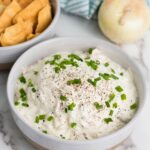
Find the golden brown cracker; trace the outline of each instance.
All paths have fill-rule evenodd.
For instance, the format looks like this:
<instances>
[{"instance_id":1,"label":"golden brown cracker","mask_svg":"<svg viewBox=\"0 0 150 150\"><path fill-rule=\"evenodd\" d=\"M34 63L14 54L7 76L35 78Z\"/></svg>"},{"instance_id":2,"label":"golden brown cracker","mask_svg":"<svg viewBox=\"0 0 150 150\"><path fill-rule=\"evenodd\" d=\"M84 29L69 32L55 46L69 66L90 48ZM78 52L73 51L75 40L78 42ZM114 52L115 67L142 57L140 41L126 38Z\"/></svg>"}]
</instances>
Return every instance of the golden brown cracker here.
<instances>
[{"instance_id":1,"label":"golden brown cracker","mask_svg":"<svg viewBox=\"0 0 150 150\"><path fill-rule=\"evenodd\" d=\"M10 26L13 18L21 9L21 8L17 1L15 0L13 0L6 8L2 13L0 17L0 34L6 27Z\"/></svg>"},{"instance_id":2,"label":"golden brown cracker","mask_svg":"<svg viewBox=\"0 0 150 150\"><path fill-rule=\"evenodd\" d=\"M7 6L8 5L10 4L12 0L1 0L3 4Z\"/></svg>"},{"instance_id":3,"label":"golden brown cracker","mask_svg":"<svg viewBox=\"0 0 150 150\"><path fill-rule=\"evenodd\" d=\"M0 16L6 7L5 5L0 3Z\"/></svg>"},{"instance_id":4,"label":"golden brown cracker","mask_svg":"<svg viewBox=\"0 0 150 150\"><path fill-rule=\"evenodd\" d=\"M31 21L27 21L23 22L20 22L5 29L5 32L1 34L1 45L4 46L16 45L16 44L26 41L28 35L31 34L33 29L32 30L33 25Z\"/></svg>"},{"instance_id":5,"label":"golden brown cracker","mask_svg":"<svg viewBox=\"0 0 150 150\"><path fill-rule=\"evenodd\" d=\"M44 28L45 30L50 23L51 23L52 19L52 14L50 5L49 4L47 5L39 12L38 17L38 24L36 29L36 33L42 33L40 32L44 31Z\"/></svg>"},{"instance_id":6,"label":"golden brown cracker","mask_svg":"<svg viewBox=\"0 0 150 150\"><path fill-rule=\"evenodd\" d=\"M24 8L28 6L33 0L18 0L19 3L22 8Z\"/></svg>"},{"instance_id":7,"label":"golden brown cracker","mask_svg":"<svg viewBox=\"0 0 150 150\"><path fill-rule=\"evenodd\" d=\"M44 7L45 7L45 6L48 2L48 0L34 0L34 1L30 3L27 7L18 13L13 20L14 24L15 23L22 20L23 21L24 21L30 18L35 18L38 14L39 11Z\"/></svg>"}]
</instances>

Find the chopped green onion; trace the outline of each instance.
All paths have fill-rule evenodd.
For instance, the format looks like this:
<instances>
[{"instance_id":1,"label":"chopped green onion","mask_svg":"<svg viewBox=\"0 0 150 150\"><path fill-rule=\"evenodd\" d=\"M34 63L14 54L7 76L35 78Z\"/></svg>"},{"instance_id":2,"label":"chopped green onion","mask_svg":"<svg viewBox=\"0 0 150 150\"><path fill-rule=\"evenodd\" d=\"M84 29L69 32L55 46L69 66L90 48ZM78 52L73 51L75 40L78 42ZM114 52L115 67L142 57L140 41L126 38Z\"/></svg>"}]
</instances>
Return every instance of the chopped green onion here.
<instances>
[{"instance_id":1,"label":"chopped green onion","mask_svg":"<svg viewBox=\"0 0 150 150\"><path fill-rule=\"evenodd\" d=\"M22 103L22 106L27 107L28 107L30 106L26 103Z\"/></svg>"},{"instance_id":2,"label":"chopped green onion","mask_svg":"<svg viewBox=\"0 0 150 150\"><path fill-rule=\"evenodd\" d=\"M115 70L113 69L111 69L111 72L115 74Z\"/></svg>"},{"instance_id":3,"label":"chopped green onion","mask_svg":"<svg viewBox=\"0 0 150 150\"><path fill-rule=\"evenodd\" d=\"M120 86L118 86L114 88L119 92L122 92L123 90L124 89Z\"/></svg>"},{"instance_id":4,"label":"chopped green onion","mask_svg":"<svg viewBox=\"0 0 150 150\"><path fill-rule=\"evenodd\" d=\"M115 102L114 104L113 102L113 108L117 108L118 106L119 105Z\"/></svg>"},{"instance_id":5,"label":"chopped green onion","mask_svg":"<svg viewBox=\"0 0 150 150\"><path fill-rule=\"evenodd\" d=\"M113 93L112 92L109 96L109 101L108 99L109 104L115 97L115 94Z\"/></svg>"},{"instance_id":6,"label":"chopped green onion","mask_svg":"<svg viewBox=\"0 0 150 150\"><path fill-rule=\"evenodd\" d=\"M67 99L67 97L62 95L60 97L61 102L62 101L66 101Z\"/></svg>"},{"instance_id":7,"label":"chopped green onion","mask_svg":"<svg viewBox=\"0 0 150 150\"><path fill-rule=\"evenodd\" d=\"M97 110L104 108L103 107L103 105L101 105L97 102L94 102L94 105Z\"/></svg>"},{"instance_id":8,"label":"chopped green onion","mask_svg":"<svg viewBox=\"0 0 150 150\"><path fill-rule=\"evenodd\" d=\"M23 100L21 101L26 101L27 100L27 96L25 91L22 87L19 91L21 99Z\"/></svg>"},{"instance_id":9,"label":"chopped green onion","mask_svg":"<svg viewBox=\"0 0 150 150\"><path fill-rule=\"evenodd\" d=\"M132 110L138 109L136 108L138 107L137 103L135 103L131 105L130 108Z\"/></svg>"},{"instance_id":10,"label":"chopped green onion","mask_svg":"<svg viewBox=\"0 0 150 150\"><path fill-rule=\"evenodd\" d=\"M28 87L33 87L33 84L31 79L29 79L28 82Z\"/></svg>"},{"instance_id":11,"label":"chopped green onion","mask_svg":"<svg viewBox=\"0 0 150 150\"><path fill-rule=\"evenodd\" d=\"M88 79L87 81L95 87L96 87L97 82L102 79L99 77L97 78L95 78L93 82L92 79Z\"/></svg>"},{"instance_id":12,"label":"chopped green onion","mask_svg":"<svg viewBox=\"0 0 150 150\"><path fill-rule=\"evenodd\" d=\"M122 71L120 74L122 77L124 75Z\"/></svg>"},{"instance_id":13,"label":"chopped green onion","mask_svg":"<svg viewBox=\"0 0 150 150\"><path fill-rule=\"evenodd\" d=\"M119 78L113 74L109 75L112 76L110 77L116 80L120 79Z\"/></svg>"},{"instance_id":14,"label":"chopped green onion","mask_svg":"<svg viewBox=\"0 0 150 150\"><path fill-rule=\"evenodd\" d=\"M74 54L69 54L68 57L74 59L78 60L79 61L83 61L82 58L81 59L78 55Z\"/></svg>"},{"instance_id":15,"label":"chopped green onion","mask_svg":"<svg viewBox=\"0 0 150 150\"><path fill-rule=\"evenodd\" d=\"M109 63L107 62L103 65L106 67L110 66L109 65Z\"/></svg>"},{"instance_id":16,"label":"chopped green onion","mask_svg":"<svg viewBox=\"0 0 150 150\"><path fill-rule=\"evenodd\" d=\"M53 60L49 61L49 64L52 65L56 65L56 63L57 65L56 60Z\"/></svg>"},{"instance_id":17,"label":"chopped green onion","mask_svg":"<svg viewBox=\"0 0 150 150\"><path fill-rule=\"evenodd\" d=\"M46 134L48 133L47 130L43 130L42 132Z\"/></svg>"},{"instance_id":18,"label":"chopped green onion","mask_svg":"<svg viewBox=\"0 0 150 150\"><path fill-rule=\"evenodd\" d=\"M55 119L54 118L53 116L49 116L47 119L48 122L49 120L49 122Z\"/></svg>"},{"instance_id":19,"label":"chopped green onion","mask_svg":"<svg viewBox=\"0 0 150 150\"><path fill-rule=\"evenodd\" d=\"M58 73L62 70L58 67L55 67L54 69L55 73Z\"/></svg>"},{"instance_id":20,"label":"chopped green onion","mask_svg":"<svg viewBox=\"0 0 150 150\"><path fill-rule=\"evenodd\" d=\"M104 118L104 122L107 124L110 124L108 123L113 122L112 118Z\"/></svg>"},{"instance_id":21,"label":"chopped green onion","mask_svg":"<svg viewBox=\"0 0 150 150\"><path fill-rule=\"evenodd\" d=\"M68 111L67 107L66 109L65 107L65 113L69 112Z\"/></svg>"},{"instance_id":22,"label":"chopped green onion","mask_svg":"<svg viewBox=\"0 0 150 150\"><path fill-rule=\"evenodd\" d=\"M89 54L93 54L92 53L94 49L95 48L89 48L88 51Z\"/></svg>"},{"instance_id":23,"label":"chopped green onion","mask_svg":"<svg viewBox=\"0 0 150 150\"><path fill-rule=\"evenodd\" d=\"M17 101L15 101L14 104L15 106L19 106L17 105L21 104Z\"/></svg>"},{"instance_id":24,"label":"chopped green onion","mask_svg":"<svg viewBox=\"0 0 150 150\"><path fill-rule=\"evenodd\" d=\"M33 122L38 123L39 123L40 119L39 120L39 116L36 116L35 121Z\"/></svg>"},{"instance_id":25,"label":"chopped green onion","mask_svg":"<svg viewBox=\"0 0 150 150\"><path fill-rule=\"evenodd\" d=\"M110 80L110 75L108 73L104 73L103 75L103 73L99 73L100 76L105 80Z\"/></svg>"},{"instance_id":26,"label":"chopped green onion","mask_svg":"<svg viewBox=\"0 0 150 150\"><path fill-rule=\"evenodd\" d=\"M24 84L26 83L26 79L23 75L19 77L20 82Z\"/></svg>"},{"instance_id":27,"label":"chopped green onion","mask_svg":"<svg viewBox=\"0 0 150 150\"><path fill-rule=\"evenodd\" d=\"M51 62L48 60L44 62L46 63L44 64L49 64Z\"/></svg>"},{"instance_id":28,"label":"chopped green onion","mask_svg":"<svg viewBox=\"0 0 150 150\"><path fill-rule=\"evenodd\" d=\"M54 54L54 60L60 60L61 59L61 55L60 54L56 54L55 56Z\"/></svg>"},{"instance_id":29,"label":"chopped green onion","mask_svg":"<svg viewBox=\"0 0 150 150\"><path fill-rule=\"evenodd\" d=\"M109 115L112 116L114 112L113 110L110 110Z\"/></svg>"},{"instance_id":30,"label":"chopped green onion","mask_svg":"<svg viewBox=\"0 0 150 150\"><path fill-rule=\"evenodd\" d=\"M110 104L107 100L105 103L107 107L110 107Z\"/></svg>"},{"instance_id":31,"label":"chopped green onion","mask_svg":"<svg viewBox=\"0 0 150 150\"><path fill-rule=\"evenodd\" d=\"M95 81L91 81L93 80L91 79L86 80L95 87L96 87L96 82Z\"/></svg>"},{"instance_id":32,"label":"chopped green onion","mask_svg":"<svg viewBox=\"0 0 150 150\"><path fill-rule=\"evenodd\" d=\"M69 107L67 107L69 111L73 111L74 107L75 109L76 104L73 102L69 105L67 106Z\"/></svg>"},{"instance_id":33,"label":"chopped green onion","mask_svg":"<svg viewBox=\"0 0 150 150\"><path fill-rule=\"evenodd\" d=\"M68 86L69 85L74 84L81 84L81 79L75 79L67 81Z\"/></svg>"},{"instance_id":34,"label":"chopped green onion","mask_svg":"<svg viewBox=\"0 0 150 150\"><path fill-rule=\"evenodd\" d=\"M34 71L34 75L38 75L38 71Z\"/></svg>"},{"instance_id":35,"label":"chopped green onion","mask_svg":"<svg viewBox=\"0 0 150 150\"><path fill-rule=\"evenodd\" d=\"M122 100L126 100L126 94L122 94L121 97Z\"/></svg>"},{"instance_id":36,"label":"chopped green onion","mask_svg":"<svg viewBox=\"0 0 150 150\"><path fill-rule=\"evenodd\" d=\"M100 79L102 78L98 77L94 79L96 82L102 80Z\"/></svg>"},{"instance_id":37,"label":"chopped green onion","mask_svg":"<svg viewBox=\"0 0 150 150\"><path fill-rule=\"evenodd\" d=\"M98 68L99 63L98 62L93 60L88 60L90 61L86 61L87 66L91 67L93 70L97 70Z\"/></svg>"},{"instance_id":38,"label":"chopped green onion","mask_svg":"<svg viewBox=\"0 0 150 150\"><path fill-rule=\"evenodd\" d=\"M35 94L36 90L35 88L34 88L32 88L32 92L34 92Z\"/></svg>"},{"instance_id":39,"label":"chopped green onion","mask_svg":"<svg viewBox=\"0 0 150 150\"><path fill-rule=\"evenodd\" d=\"M46 116L45 114L41 114L43 115L39 115L39 120L45 120Z\"/></svg>"},{"instance_id":40,"label":"chopped green onion","mask_svg":"<svg viewBox=\"0 0 150 150\"><path fill-rule=\"evenodd\" d=\"M77 125L78 124L74 122L70 124L70 126L71 128L75 128Z\"/></svg>"}]
</instances>

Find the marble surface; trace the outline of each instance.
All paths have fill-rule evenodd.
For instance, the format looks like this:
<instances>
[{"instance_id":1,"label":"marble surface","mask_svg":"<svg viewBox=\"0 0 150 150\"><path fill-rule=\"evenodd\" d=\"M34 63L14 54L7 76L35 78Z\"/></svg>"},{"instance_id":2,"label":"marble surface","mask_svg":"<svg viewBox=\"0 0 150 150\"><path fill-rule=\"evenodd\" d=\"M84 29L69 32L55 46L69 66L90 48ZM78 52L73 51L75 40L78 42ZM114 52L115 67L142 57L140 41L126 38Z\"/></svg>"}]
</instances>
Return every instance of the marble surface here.
<instances>
[{"instance_id":1,"label":"marble surface","mask_svg":"<svg viewBox=\"0 0 150 150\"><path fill-rule=\"evenodd\" d=\"M15 124L10 113L7 101L6 91L6 87L7 77L9 72L7 71L1 71L0 74L0 150L36 150L31 144L27 142ZM59 37L68 36L77 37L79 36L84 38L91 37L99 38L105 40L107 40L102 34L99 30L98 26L96 21L92 20L89 21L79 17L71 15L69 15L63 12L59 20L54 37ZM148 100L142 113L139 118L139 122L136 126L132 134L125 142L118 146L115 150L150 150L150 121L149 117L150 113L150 101ZM129 55L142 67L143 71L145 74L145 80L147 80L148 87L150 92L149 80L150 76L150 31L148 31L143 39L140 40L135 43L127 45L119 45L123 51L124 51Z\"/></svg>"}]
</instances>

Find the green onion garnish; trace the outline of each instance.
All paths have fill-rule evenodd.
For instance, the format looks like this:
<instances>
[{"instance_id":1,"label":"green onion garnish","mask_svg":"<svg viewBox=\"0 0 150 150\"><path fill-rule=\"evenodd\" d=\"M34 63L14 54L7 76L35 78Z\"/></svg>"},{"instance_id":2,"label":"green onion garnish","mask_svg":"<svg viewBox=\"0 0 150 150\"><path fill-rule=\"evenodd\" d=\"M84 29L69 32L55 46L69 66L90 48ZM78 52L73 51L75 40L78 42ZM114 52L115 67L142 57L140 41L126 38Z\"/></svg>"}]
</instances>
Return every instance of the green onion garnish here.
<instances>
[{"instance_id":1,"label":"green onion garnish","mask_svg":"<svg viewBox=\"0 0 150 150\"><path fill-rule=\"evenodd\" d=\"M109 115L112 116L114 112L113 110L110 110Z\"/></svg>"},{"instance_id":2,"label":"green onion garnish","mask_svg":"<svg viewBox=\"0 0 150 150\"><path fill-rule=\"evenodd\" d=\"M55 73L59 73L61 71L60 67L55 67L54 69Z\"/></svg>"},{"instance_id":3,"label":"green onion garnish","mask_svg":"<svg viewBox=\"0 0 150 150\"><path fill-rule=\"evenodd\" d=\"M122 100L126 100L126 94L122 94L121 97Z\"/></svg>"},{"instance_id":4,"label":"green onion garnish","mask_svg":"<svg viewBox=\"0 0 150 150\"><path fill-rule=\"evenodd\" d=\"M75 79L67 81L67 85L76 84L81 84L81 79Z\"/></svg>"},{"instance_id":5,"label":"green onion garnish","mask_svg":"<svg viewBox=\"0 0 150 150\"><path fill-rule=\"evenodd\" d=\"M27 100L27 96L25 91L22 87L19 91L20 95L20 98L23 100L21 101L26 101Z\"/></svg>"},{"instance_id":6,"label":"green onion garnish","mask_svg":"<svg viewBox=\"0 0 150 150\"><path fill-rule=\"evenodd\" d=\"M34 75L38 75L38 71L34 71Z\"/></svg>"},{"instance_id":7,"label":"green onion garnish","mask_svg":"<svg viewBox=\"0 0 150 150\"><path fill-rule=\"evenodd\" d=\"M112 118L104 118L104 122L107 124L110 124L108 123L113 122Z\"/></svg>"},{"instance_id":8,"label":"green onion garnish","mask_svg":"<svg viewBox=\"0 0 150 150\"><path fill-rule=\"evenodd\" d=\"M71 128L75 128L77 125L78 124L74 122L73 121L70 125Z\"/></svg>"},{"instance_id":9,"label":"green onion garnish","mask_svg":"<svg viewBox=\"0 0 150 150\"><path fill-rule=\"evenodd\" d=\"M26 83L26 79L23 75L19 77L20 82L24 84Z\"/></svg>"},{"instance_id":10,"label":"green onion garnish","mask_svg":"<svg viewBox=\"0 0 150 150\"><path fill-rule=\"evenodd\" d=\"M33 84L31 79L29 79L28 82L28 87L33 87Z\"/></svg>"},{"instance_id":11,"label":"green onion garnish","mask_svg":"<svg viewBox=\"0 0 150 150\"><path fill-rule=\"evenodd\" d=\"M32 88L32 92L35 93L36 91L36 89L34 88Z\"/></svg>"},{"instance_id":12,"label":"green onion garnish","mask_svg":"<svg viewBox=\"0 0 150 150\"><path fill-rule=\"evenodd\" d=\"M48 133L47 130L43 130L42 132L46 134Z\"/></svg>"},{"instance_id":13,"label":"green onion garnish","mask_svg":"<svg viewBox=\"0 0 150 150\"><path fill-rule=\"evenodd\" d=\"M39 120L39 116L36 116L35 121L33 122L38 123L39 123L40 119Z\"/></svg>"},{"instance_id":14,"label":"green onion garnish","mask_svg":"<svg viewBox=\"0 0 150 150\"><path fill-rule=\"evenodd\" d=\"M113 102L113 108L117 108L118 106L119 105L115 102L114 104Z\"/></svg>"},{"instance_id":15,"label":"green onion garnish","mask_svg":"<svg viewBox=\"0 0 150 150\"><path fill-rule=\"evenodd\" d=\"M78 55L74 54L69 54L68 57L72 59L75 59L79 61L83 61L82 58L81 59Z\"/></svg>"},{"instance_id":16,"label":"green onion garnish","mask_svg":"<svg viewBox=\"0 0 150 150\"><path fill-rule=\"evenodd\" d=\"M136 108L138 107L137 103L135 103L131 105L130 108L132 110L138 109Z\"/></svg>"},{"instance_id":17,"label":"green onion garnish","mask_svg":"<svg viewBox=\"0 0 150 150\"><path fill-rule=\"evenodd\" d=\"M120 74L122 77L124 75L122 71Z\"/></svg>"},{"instance_id":18,"label":"green onion garnish","mask_svg":"<svg viewBox=\"0 0 150 150\"><path fill-rule=\"evenodd\" d=\"M43 115L39 115L39 120L45 120L46 116L45 114L41 114Z\"/></svg>"},{"instance_id":19,"label":"green onion garnish","mask_svg":"<svg viewBox=\"0 0 150 150\"><path fill-rule=\"evenodd\" d=\"M65 113L69 112L68 111L67 107L66 109L65 107Z\"/></svg>"},{"instance_id":20,"label":"green onion garnish","mask_svg":"<svg viewBox=\"0 0 150 150\"><path fill-rule=\"evenodd\" d=\"M22 103L22 106L27 107L28 107L30 106L26 103Z\"/></svg>"},{"instance_id":21,"label":"green onion garnish","mask_svg":"<svg viewBox=\"0 0 150 150\"><path fill-rule=\"evenodd\" d=\"M56 54L55 56L54 54L54 60L60 60L61 59L61 55L60 54Z\"/></svg>"},{"instance_id":22,"label":"green onion garnish","mask_svg":"<svg viewBox=\"0 0 150 150\"><path fill-rule=\"evenodd\" d=\"M115 97L115 94L113 93L112 92L109 96L109 101L108 99L109 104Z\"/></svg>"},{"instance_id":23,"label":"green onion garnish","mask_svg":"<svg viewBox=\"0 0 150 150\"><path fill-rule=\"evenodd\" d=\"M97 70L98 68L99 62L98 61L90 60L88 61L86 61L87 66L91 67L93 70Z\"/></svg>"},{"instance_id":24,"label":"green onion garnish","mask_svg":"<svg viewBox=\"0 0 150 150\"><path fill-rule=\"evenodd\" d=\"M62 101L66 101L67 99L67 97L62 95L60 97L61 102Z\"/></svg>"},{"instance_id":25,"label":"green onion garnish","mask_svg":"<svg viewBox=\"0 0 150 150\"><path fill-rule=\"evenodd\" d=\"M100 76L105 80L110 80L111 76L107 73L99 73Z\"/></svg>"},{"instance_id":26,"label":"green onion garnish","mask_svg":"<svg viewBox=\"0 0 150 150\"><path fill-rule=\"evenodd\" d=\"M21 104L17 101L15 101L14 104L15 106L19 106L17 105Z\"/></svg>"},{"instance_id":27,"label":"green onion garnish","mask_svg":"<svg viewBox=\"0 0 150 150\"><path fill-rule=\"evenodd\" d=\"M114 88L119 92L122 92L123 90L124 89L120 86L118 86Z\"/></svg>"},{"instance_id":28,"label":"green onion garnish","mask_svg":"<svg viewBox=\"0 0 150 150\"><path fill-rule=\"evenodd\" d=\"M94 105L97 110L99 110L103 108L103 105L101 105L97 102L94 102Z\"/></svg>"},{"instance_id":29,"label":"green onion garnish","mask_svg":"<svg viewBox=\"0 0 150 150\"><path fill-rule=\"evenodd\" d=\"M109 75L112 76L110 77L116 80L120 79L119 78L113 74Z\"/></svg>"},{"instance_id":30,"label":"green onion garnish","mask_svg":"<svg viewBox=\"0 0 150 150\"><path fill-rule=\"evenodd\" d=\"M93 54L92 53L94 49L95 48L89 48L88 51L89 54Z\"/></svg>"},{"instance_id":31,"label":"green onion garnish","mask_svg":"<svg viewBox=\"0 0 150 150\"><path fill-rule=\"evenodd\" d=\"M115 74L115 70L113 69L111 69L111 72Z\"/></svg>"},{"instance_id":32,"label":"green onion garnish","mask_svg":"<svg viewBox=\"0 0 150 150\"><path fill-rule=\"evenodd\" d=\"M74 109L76 105L73 101L70 105L69 104L67 108L69 111L73 111L73 109Z\"/></svg>"},{"instance_id":33,"label":"green onion garnish","mask_svg":"<svg viewBox=\"0 0 150 150\"><path fill-rule=\"evenodd\" d=\"M102 79L99 77L97 78L93 79L95 80L90 79L86 80L95 87L96 87L97 82Z\"/></svg>"},{"instance_id":34,"label":"green onion garnish","mask_svg":"<svg viewBox=\"0 0 150 150\"><path fill-rule=\"evenodd\" d=\"M53 116L49 116L47 119L48 122L49 120L49 122L54 120L54 117Z\"/></svg>"},{"instance_id":35,"label":"green onion garnish","mask_svg":"<svg viewBox=\"0 0 150 150\"><path fill-rule=\"evenodd\" d=\"M107 107L110 107L110 104L107 100L105 103Z\"/></svg>"},{"instance_id":36,"label":"green onion garnish","mask_svg":"<svg viewBox=\"0 0 150 150\"><path fill-rule=\"evenodd\" d=\"M103 65L106 67L110 66L109 65L109 63L107 62Z\"/></svg>"}]
</instances>

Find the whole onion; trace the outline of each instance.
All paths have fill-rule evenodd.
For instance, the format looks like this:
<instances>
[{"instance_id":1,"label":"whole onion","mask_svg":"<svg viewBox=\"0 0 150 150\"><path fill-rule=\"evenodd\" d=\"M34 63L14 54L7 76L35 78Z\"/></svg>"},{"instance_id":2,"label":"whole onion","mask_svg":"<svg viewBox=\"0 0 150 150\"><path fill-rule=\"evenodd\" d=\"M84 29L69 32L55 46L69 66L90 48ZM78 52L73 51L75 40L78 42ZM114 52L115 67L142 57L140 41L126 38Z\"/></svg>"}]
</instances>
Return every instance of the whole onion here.
<instances>
[{"instance_id":1,"label":"whole onion","mask_svg":"<svg viewBox=\"0 0 150 150\"><path fill-rule=\"evenodd\" d=\"M122 44L122 43L126 43L133 42L141 38L148 29L149 29L150 25L150 12L144 0L104 0L99 10L98 19L99 25L102 31L108 38L114 42Z\"/></svg>"}]
</instances>

